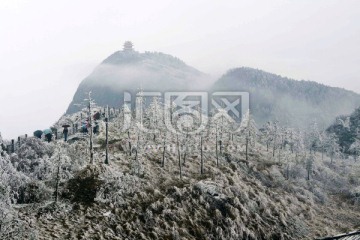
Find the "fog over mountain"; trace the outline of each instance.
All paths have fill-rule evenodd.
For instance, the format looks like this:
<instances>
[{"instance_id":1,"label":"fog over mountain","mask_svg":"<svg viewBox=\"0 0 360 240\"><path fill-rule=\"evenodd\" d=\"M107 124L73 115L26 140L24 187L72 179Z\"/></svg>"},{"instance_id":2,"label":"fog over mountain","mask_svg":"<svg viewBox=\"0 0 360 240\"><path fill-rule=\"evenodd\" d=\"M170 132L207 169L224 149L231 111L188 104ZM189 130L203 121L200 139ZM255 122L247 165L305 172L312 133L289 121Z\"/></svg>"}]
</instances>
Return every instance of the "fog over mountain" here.
<instances>
[{"instance_id":1,"label":"fog over mountain","mask_svg":"<svg viewBox=\"0 0 360 240\"><path fill-rule=\"evenodd\" d=\"M73 113L79 110L79 106L87 96L88 92L91 91L96 103L102 106L120 107L123 102L123 95L124 91L133 92L137 92L141 89L145 91L178 91L203 90L211 81L210 77L194 68L187 65L178 58L166 54L155 52L150 52L140 53L131 48L115 52L107 58L87 77L82 81L75 94L73 99L68 108L67 113Z\"/></svg>"},{"instance_id":2,"label":"fog over mountain","mask_svg":"<svg viewBox=\"0 0 360 240\"><path fill-rule=\"evenodd\" d=\"M223 90L232 90L245 91L250 93L250 108L255 119L260 125L272 120L278 121L282 124L290 126L303 128L308 127L311 123L316 122L323 128L329 125L336 116L351 113L355 108L360 106L360 95L354 92L339 88L331 87L312 81L298 81L256 69L243 67L230 70L217 81L212 88L214 91Z\"/></svg>"},{"instance_id":3,"label":"fog over mountain","mask_svg":"<svg viewBox=\"0 0 360 240\"><path fill-rule=\"evenodd\" d=\"M360 105L360 95L354 92L339 88L331 87L311 81L298 81L256 69L243 67L231 69L215 82L207 75L186 64L179 59L167 54L155 52L149 52L141 53L134 50L131 46L127 49L115 52L107 58L87 77L80 84L66 113L73 113L82 108L81 104L87 97L87 93L91 91L93 97L98 105L103 106L120 107L123 103L124 91L135 93L141 89L145 91L157 91L161 92L170 91L244 91L250 93L250 109L258 124L262 125L268 121L278 121L282 124L294 127L305 128L315 121L320 127L325 128L339 115L351 113L354 109Z\"/></svg>"}]
</instances>

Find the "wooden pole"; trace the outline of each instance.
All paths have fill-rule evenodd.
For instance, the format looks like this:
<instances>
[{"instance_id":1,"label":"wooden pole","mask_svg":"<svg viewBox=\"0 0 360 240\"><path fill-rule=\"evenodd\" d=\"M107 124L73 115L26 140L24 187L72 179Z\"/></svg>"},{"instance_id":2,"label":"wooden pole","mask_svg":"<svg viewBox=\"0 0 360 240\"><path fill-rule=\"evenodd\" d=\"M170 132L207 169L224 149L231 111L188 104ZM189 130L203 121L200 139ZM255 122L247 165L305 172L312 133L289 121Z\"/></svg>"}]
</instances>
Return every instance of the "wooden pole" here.
<instances>
[{"instance_id":1,"label":"wooden pole","mask_svg":"<svg viewBox=\"0 0 360 240\"><path fill-rule=\"evenodd\" d=\"M163 147L162 162L161 166L164 167L165 157L166 146L165 145L165 138L164 136Z\"/></svg>"},{"instance_id":2,"label":"wooden pole","mask_svg":"<svg viewBox=\"0 0 360 240\"><path fill-rule=\"evenodd\" d=\"M14 153L15 151L15 142L13 138L11 141L11 153Z\"/></svg>"},{"instance_id":3,"label":"wooden pole","mask_svg":"<svg viewBox=\"0 0 360 240\"><path fill-rule=\"evenodd\" d=\"M182 179L182 167L181 164L182 166L181 162L181 158L180 149L178 135L177 137L177 142L178 152L179 166L180 175L180 179Z\"/></svg>"},{"instance_id":4,"label":"wooden pole","mask_svg":"<svg viewBox=\"0 0 360 240\"><path fill-rule=\"evenodd\" d=\"M186 134L185 143L185 148L183 158L183 164L185 164L187 151L187 144L188 134Z\"/></svg>"},{"instance_id":5,"label":"wooden pole","mask_svg":"<svg viewBox=\"0 0 360 240\"><path fill-rule=\"evenodd\" d=\"M248 136L246 136L246 160L248 160L248 148L249 140Z\"/></svg>"},{"instance_id":6,"label":"wooden pole","mask_svg":"<svg viewBox=\"0 0 360 240\"><path fill-rule=\"evenodd\" d=\"M201 174L205 173L204 172L203 159L203 143L202 136L200 136L200 145L201 149L200 147L201 153Z\"/></svg>"},{"instance_id":7,"label":"wooden pole","mask_svg":"<svg viewBox=\"0 0 360 240\"><path fill-rule=\"evenodd\" d=\"M105 164L109 164L108 155L108 119L106 116L105 120L106 132L106 151Z\"/></svg>"},{"instance_id":8,"label":"wooden pole","mask_svg":"<svg viewBox=\"0 0 360 240\"><path fill-rule=\"evenodd\" d=\"M61 159L61 155L59 150L59 157L57 171L56 182L55 197L55 203L57 203L58 199L58 190L60 178L60 171Z\"/></svg>"},{"instance_id":9,"label":"wooden pole","mask_svg":"<svg viewBox=\"0 0 360 240\"><path fill-rule=\"evenodd\" d=\"M128 138L129 152L129 156L131 156L132 152L132 150L131 147L132 149L130 137L130 132L128 129Z\"/></svg>"},{"instance_id":10,"label":"wooden pole","mask_svg":"<svg viewBox=\"0 0 360 240\"><path fill-rule=\"evenodd\" d=\"M222 140L220 138L219 143L220 154L222 154Z\"/></svg>"},{"instance_id":11,"label":"wooden pole","mask_svg":"<svg viewBox=\"0 0 360 240\"><path fill-rule=\"evenodd\" d=\"M90 142L89 146L90 154L90 163L93 164L94 164L93 151L93 141L92 139L93 135L92 122L91 105L91 92L89 92L89 102L88 107L89 115L89 119L90 135Z\"/></svg>"},{"instance_id":12,"label":"wooden pole","mask_svg":"<svg viewBox=\"0 0 360 240\"><path fill-rule=\"evenodd\" d=\"M216 147L216 156L217 166L219 166L219 162L218 149L218 129L216 125L216 145L215 143Z\"/></svg>"}]
</instances>

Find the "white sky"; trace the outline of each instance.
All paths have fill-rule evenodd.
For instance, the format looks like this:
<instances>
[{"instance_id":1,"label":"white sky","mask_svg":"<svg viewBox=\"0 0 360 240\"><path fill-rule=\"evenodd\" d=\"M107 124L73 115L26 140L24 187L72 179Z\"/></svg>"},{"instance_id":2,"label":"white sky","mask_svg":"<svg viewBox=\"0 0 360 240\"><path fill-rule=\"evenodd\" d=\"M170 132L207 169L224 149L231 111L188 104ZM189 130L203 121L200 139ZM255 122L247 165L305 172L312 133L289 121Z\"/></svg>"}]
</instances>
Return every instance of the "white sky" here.
<instances>
[{"instance_id":1,"label":"white sky","mask_svg":"<svg viewBox=\"0 0 360 240\"><path fill-rule=\"evenodd\" d=\"M106 1L64 0L59 1L39 0L0 0L0 131L5 138L13 138L26 133L31 134L34 130L47 128L64 113L82 79L91 73L92 69L114 51L121 49L125 40L133 41L137 51L159 51L176 56L198 69L213 76L218 77L230 68L244 66L259 68L267 71L297 79L314 80L328 85L346 88L360 93L360 0L242 0L220 1L210 0L174 1L158 0L128 1L110 0Z\"/></svg>"}]
</instances>

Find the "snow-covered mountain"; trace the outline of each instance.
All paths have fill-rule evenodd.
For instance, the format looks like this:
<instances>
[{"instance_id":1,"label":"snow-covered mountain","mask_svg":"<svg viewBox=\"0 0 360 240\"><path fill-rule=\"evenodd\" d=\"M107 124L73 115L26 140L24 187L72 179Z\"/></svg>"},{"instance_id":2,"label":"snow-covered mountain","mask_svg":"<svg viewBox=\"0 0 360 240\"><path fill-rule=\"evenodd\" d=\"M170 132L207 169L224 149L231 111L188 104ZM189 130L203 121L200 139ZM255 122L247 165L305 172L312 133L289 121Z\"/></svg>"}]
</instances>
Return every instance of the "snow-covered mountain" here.
<instances>
[{"instance_id":1,"label":"snow-covered mountain","mask_svg":"<svg viewBox=\"0 0 360 240\"><path fill-rule=\"evenodd\" d=\"M331 87L311 81L298 81L256 69L242 67L230 70L217 81L212 88L213 91L225 90L226 91L245 91L250 93L250 108L253 115L258 124L263 124L269 121L277 120L281 123L289 126L305 128L315 121L322 127L326 127L332 123L336 116L350 113L356 108L360 106L360 95L354 92L339 88Z\"/></svg>"},{"instance_id":2,"label":"snow-covered mountain","mask_svg":"<svg viewBox=\"0 0 360 240\"><path fill-rule=\"evenodd\" d=\"M209 77L196 69L187 65L179 59L170 55L156 52L150 52L140 53L131 48L129 49L124 48L124 50L115 52L107 58L87 77L80 84L67 110L67 113L73 113L82 108L77 105L81 104L86 97L88 92L92 90L92 96L98 105L103 106L120 107L123 102L123 95L124 91L133 92L138 92L140 88L145 91L184 91L192 89L197 89L204 82L206 82Z\"/></svg>"},{"instance_id":3,"label":"snow-covered mountain","mask_svg":"<svg viewBox=\"0 0 360 240\"><path fill-rule=\"evenodd\" d=\"M173 56L162 53L152 52L139 53L130 46L125 46L122 51L117 51L104 60L92 73L81 82L66 113L73 113L83 108L79 104L83 103L89 91L92 91L92 97L99 106L120 107L123 103L124 92L137 92L141 89L145 91L192 91L196 90L205 91L243 91L250 92L250 109L257 123L261 125L267 122L276 120L285 125L304 128L316 121L321 128L328 127L337 116L351 113L354 109L360 106L360 95L354 92L339 88L331 87L311 81L298 81L255 69L242 67L230 70L219 79L209 88L210 77Z\"/></svg>"}]
</instances>

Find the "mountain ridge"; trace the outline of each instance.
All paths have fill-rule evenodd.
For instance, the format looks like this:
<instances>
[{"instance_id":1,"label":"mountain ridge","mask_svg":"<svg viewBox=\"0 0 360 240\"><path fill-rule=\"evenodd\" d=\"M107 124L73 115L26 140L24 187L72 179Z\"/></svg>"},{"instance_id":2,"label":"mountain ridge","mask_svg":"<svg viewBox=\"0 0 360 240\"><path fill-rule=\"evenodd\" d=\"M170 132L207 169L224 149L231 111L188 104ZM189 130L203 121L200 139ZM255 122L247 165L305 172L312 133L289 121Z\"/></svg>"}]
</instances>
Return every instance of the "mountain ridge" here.
<instances>
[{"instance_id":1,"label":"mountain ridge","mask_svg":"<svg viewBox=\"0 0 360 240\"><path fill-rule=\"evenodd\" d=\"M354 92L340 88L328 86L314 81L296 80L270 73L261 70L245 67L229 69L212 87L212 91L236 89L240 91L245 91L250 93L250 108L256 120L262 124L271 120L277 120L284 124L289 124L295 127L299 127L304 128L314 121L318 121L320 125L324 127L330 124L336 116L351 113L354 109L360 105L360 95Z\"/></svg>"},{"instance_id":2,"label":"mountain ridge","mask_svg":"<svg viewBox=\"0 0 360 240\"><path fill-rule=\"evenodd\" d=\"M103 106L120 107L123 103L123 92L137 93L140 89L147 91L155 91L159 92L174 91L245 91L250 93L250 109L255 119L260 125L270 121L279 121L284 124L299 128L305 128L315 121L324 128L330 125L337 116L349 114L356 108L360 106L360 94L343 88L329 86L318 82L306 80L296 80L280 75L249 67L231 68L209 87L204 88L204 83L210 83L210 77L176 57L160 52L137 52L131 48L114 52L102 61L91 74L82 80L66 112L67 114L76 112L82 108L78 106L87 98L87 92L92 91L92 96L98 105Z\"/></svg>"}]
</instances>

